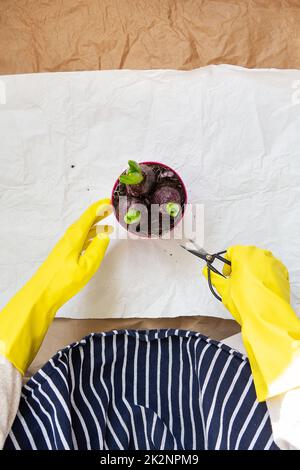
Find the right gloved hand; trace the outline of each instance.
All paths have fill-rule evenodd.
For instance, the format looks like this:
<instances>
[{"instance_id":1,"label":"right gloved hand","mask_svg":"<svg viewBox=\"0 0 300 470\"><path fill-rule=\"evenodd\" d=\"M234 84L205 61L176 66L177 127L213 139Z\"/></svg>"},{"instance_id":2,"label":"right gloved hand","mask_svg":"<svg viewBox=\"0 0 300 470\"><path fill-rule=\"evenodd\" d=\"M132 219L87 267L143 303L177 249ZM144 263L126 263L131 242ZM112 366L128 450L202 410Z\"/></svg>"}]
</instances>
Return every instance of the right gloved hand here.
<instances>
[{"instance_id":1,"label":"right gloved hand","mask_svg":"<svg viewBox=\"0 0 300 470\"><path fill-rule=\"evenodd\" d=\"M212 283L219 293L225 306L241 326L243 340L249 359L254 379L258 400L262 401L296 387L300 387L300 322L290 304L290 288L288 271L284 265L269 252L252 246L235 246L228 249L226 258L231 261L231 273L226 279L212 272L211 277ZM207 278L207 267L203 273Z\"/></svg>"}]
</instances>

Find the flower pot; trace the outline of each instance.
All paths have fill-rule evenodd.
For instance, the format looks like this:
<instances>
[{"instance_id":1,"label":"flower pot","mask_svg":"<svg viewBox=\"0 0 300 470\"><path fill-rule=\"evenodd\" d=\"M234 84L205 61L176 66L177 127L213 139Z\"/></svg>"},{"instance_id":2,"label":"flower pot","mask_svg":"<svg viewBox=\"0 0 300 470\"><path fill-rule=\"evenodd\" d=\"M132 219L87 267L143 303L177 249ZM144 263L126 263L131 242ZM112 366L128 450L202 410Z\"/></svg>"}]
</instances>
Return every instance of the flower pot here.
<instances>
[{"instance_id":1,"label":"flower pot","mask_svg":"<svg viewBox=\"0 0 300 470\"><path fill-rule=\"evenodd\" d=\"M119 223L132 235L141 238L166 238L168 235L182 219L187 201L187 192L184 184L181 178L175 170L164 164L159 162L148 161L137 164L133 162L136 167L133 167L133 178L130 172L130 168L122 173L114 184L111 199L115 215ZM134 182L134 184L128 183L131 178ZM136 168L142 176L137 175ZM120 178L126 181L126 183L120 181Z\"/></svg>"}]
</instances>

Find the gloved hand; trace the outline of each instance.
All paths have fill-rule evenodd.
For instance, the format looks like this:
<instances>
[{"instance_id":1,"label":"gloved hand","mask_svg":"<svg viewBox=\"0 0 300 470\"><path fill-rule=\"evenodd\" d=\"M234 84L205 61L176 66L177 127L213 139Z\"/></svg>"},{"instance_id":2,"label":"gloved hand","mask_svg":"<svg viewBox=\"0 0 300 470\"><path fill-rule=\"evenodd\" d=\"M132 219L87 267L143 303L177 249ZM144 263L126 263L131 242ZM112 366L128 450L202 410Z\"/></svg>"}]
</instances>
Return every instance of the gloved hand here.
<instances>
[{"instance_id":1,"label":"gloved hand","mask_svg":"<svg viewBox=\"0 0 300 470\"><path fill-rule=\"evenodd\" d=\"M290 292L289 275L285 266L269 252L252 246L235 246L228 249L227 257L231 262L231 272L227 279L211 272L212 283L222 298L222 302L241 326L242 337L249 358L257 394L258 400L262 401L300 386L300 322L290 304ZM203 272L207 278L207 266Z\"/></svg>"},{"instance_id":2,"label":"gloved hand","mask_svg":"<svg viewBox=\"0 0 300 470\"><path fill-rule=\"evenodd\" d=\"M104 199L89 207L79 220L70 226L63 237L54 248L47 259L24 287L17 293L0 313L0 354L5 356L23 375L35 356L52 321L58 309L85 286L99 268L109 243L109 238L105 230L109 231L111 227L101 227L102 233L93 225L111 213L110 199Z\"/></svg>"}]
</instances>

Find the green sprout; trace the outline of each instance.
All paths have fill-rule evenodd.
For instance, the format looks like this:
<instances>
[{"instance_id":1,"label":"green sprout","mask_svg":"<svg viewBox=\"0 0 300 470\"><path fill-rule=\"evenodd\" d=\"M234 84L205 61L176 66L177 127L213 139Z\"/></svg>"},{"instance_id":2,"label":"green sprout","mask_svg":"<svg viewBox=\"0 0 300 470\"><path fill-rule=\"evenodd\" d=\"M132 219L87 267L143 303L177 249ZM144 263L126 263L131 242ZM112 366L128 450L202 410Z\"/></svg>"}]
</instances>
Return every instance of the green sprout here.
<instances>
[{"instance_id":1,"label":"green sprout","mask_svg":"<svg viewBox=\"0 0 300 470\"><path fill-rule=\"evenodd\" d=\"M141 217L141 211L137 210L133 208L129 208L128 212L125 214L124 219L125 223L129 225L134 223L138 223L140 221Z\"/></svg>"},{"instance_id":2,"label":"green sprout","mask_svg":"<svg viewBox=\"0 0 300 470\"><path fill-rule=\"evenodd\" d=\"M120 182L127 185L135 185L141 183L144 179L144 175L143 177L142 171L138 163L132 160L129 160L128 163L129 167L125 175L121 175L120 178Z\"/></svg>"},{"instance_id":3,"label":"green sprout","mask_svg":"<svg viewBox=\"0 0 300 470\"><path fill-rule=\"evenodd\" d=\"M179 213L181 208L179 204L172 202L170 202L166 204L166 210L170 217L175 218Z\"/></svg>"}]
</instances>

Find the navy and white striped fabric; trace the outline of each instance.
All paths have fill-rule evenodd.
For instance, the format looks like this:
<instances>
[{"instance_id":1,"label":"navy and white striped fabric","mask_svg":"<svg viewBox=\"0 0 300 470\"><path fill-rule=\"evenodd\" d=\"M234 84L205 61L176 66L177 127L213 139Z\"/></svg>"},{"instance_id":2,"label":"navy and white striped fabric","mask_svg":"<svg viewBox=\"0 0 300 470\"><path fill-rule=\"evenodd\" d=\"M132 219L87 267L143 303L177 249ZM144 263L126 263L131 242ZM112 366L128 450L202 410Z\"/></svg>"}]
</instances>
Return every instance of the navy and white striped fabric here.
<instances>
[{"instance_id":1,"label":"navy and white striped fabric","mask_svg":"<svg viewBox=\"0 0 300 470\"><path fill-rule=\"evenodd\" d=\"M242 355L224 345L194 332L175 330L150 330L146 331L114 331L109 333L93 334L57 353L23 388L19 411L5 445L6 449L175 449L277 449L273 439L266 403L257 402L248 360Z\"/></svg>"}]
</instances>

